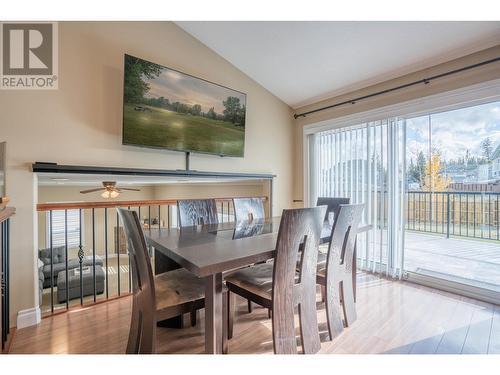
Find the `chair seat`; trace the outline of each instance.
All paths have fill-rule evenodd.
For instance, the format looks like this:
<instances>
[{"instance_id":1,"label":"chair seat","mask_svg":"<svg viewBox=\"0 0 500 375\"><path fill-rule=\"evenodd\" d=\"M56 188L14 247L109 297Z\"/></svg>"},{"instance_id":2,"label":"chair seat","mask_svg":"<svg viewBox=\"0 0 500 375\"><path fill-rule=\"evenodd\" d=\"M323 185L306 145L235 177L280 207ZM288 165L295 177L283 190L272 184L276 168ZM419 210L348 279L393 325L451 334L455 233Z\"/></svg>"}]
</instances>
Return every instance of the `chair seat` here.
<instances>
[{"instance_id":1,"label":"chair seat","mask_svg":"<svg viewBox=\"0 0 500 375\"><path fill-rule=\"evenodd\" d=\"M183 268L174 270L155 276L155 285L157 310L167 309L166 308L191 302L204 298L205 287L204 280L200 278Z\"/></svg>"},{"instance_id":2,"label":"chair seat","mask_svg":"<svg viewBox=\"0 0 500 375\"><path fill-rule=\"evenodd\" d=\"M269 262L256 265L239 270L226 277L226 284L232 284L248 291L265 299L271 300L272 296L273 278L273 263Z\"/></svg>"}]
</instances>

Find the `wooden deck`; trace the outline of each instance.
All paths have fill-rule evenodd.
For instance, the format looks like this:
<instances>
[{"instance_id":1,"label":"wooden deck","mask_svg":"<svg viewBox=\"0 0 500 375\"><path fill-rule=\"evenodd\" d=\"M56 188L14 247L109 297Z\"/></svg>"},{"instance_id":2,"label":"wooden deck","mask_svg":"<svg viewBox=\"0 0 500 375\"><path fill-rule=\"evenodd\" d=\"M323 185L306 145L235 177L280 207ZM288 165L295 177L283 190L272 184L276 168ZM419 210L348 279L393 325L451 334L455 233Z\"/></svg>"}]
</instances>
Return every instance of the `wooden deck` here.
<instances>
[{"instance_id":1,"label":"wooden deck","mask_svg":"<svg viewBox=\"0 0 500 375\"><path fill-rule=\"evenodd\" d=\"M405 270L432 276L443 278L500 292L500 242L463 238L447 238L442 235L437 235L407 231L405 237Z\"/></svg>"},{"instance_id":2,"label":"wooden deck","mask_svg":"<svg viewBox=\"0 0 500 375\"><path fill-rule=\"evenodd\" d=\"M344 354L379 353L404 353L408 354L431 353L500 353L500 307L402 281L391 281L363 273L358 273L358 320L333 341L328 341L326 336L325 312L323 303L318 305L318 317L321 334L321 353ZM40 325L18 330L14 336L10 353L124 353L130 324L131 298L126 297L95 306L45 318ZM256 307L250 315L246 309L246 301L238 299L238 309L234 329L234 337L229 342L229 353L272 353L272 328L265 309ZM202 353L204 349L203 311L199 313L198 326L181 329L158 328L158 353Z\"/></svg>"}]
</instances>

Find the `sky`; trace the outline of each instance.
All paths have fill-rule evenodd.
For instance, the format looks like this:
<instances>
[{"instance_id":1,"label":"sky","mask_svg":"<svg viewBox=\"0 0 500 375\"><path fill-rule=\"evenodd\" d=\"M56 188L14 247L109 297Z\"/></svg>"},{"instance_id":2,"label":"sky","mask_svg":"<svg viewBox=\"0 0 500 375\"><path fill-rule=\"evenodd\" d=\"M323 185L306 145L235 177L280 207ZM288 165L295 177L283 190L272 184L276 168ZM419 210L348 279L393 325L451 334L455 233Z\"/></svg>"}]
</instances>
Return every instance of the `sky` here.
<instances>
[{"instance_id":1,"label":"sky","mask_svg":"<svg viewBox=\"0 0 500 375\"><path fill-rule=\"evenodd\" d=\"M201 105L203 112L207 112L213 106L216 113L222 113L224 109L223 102L229 96L238 97L243 106L245 103L245 95L239 92L214 84L178 72L164 67L158 78L144 80L150 85L150 91L144 96L156 98L163 96L171 102L178 101L187 104L191 106L197 104Z\"/></svg>"},{"instance_id":2,"label":"sky","mask_svg":"<svg viewBox=\"0 0 500 375\"><path fill-rule=\"evenodd\" d=\"M438 148L444 160L456 159L465 155L467 148L472 156L482 156L481 143L487 136L491 138L493 152L500 144L500 101L477 106L430 115L432 148ZM414 160L421 149L427 156L429 150L429 116L424 116L407 120L407 144L408 156Z\"/></svg>"}]
</instances>

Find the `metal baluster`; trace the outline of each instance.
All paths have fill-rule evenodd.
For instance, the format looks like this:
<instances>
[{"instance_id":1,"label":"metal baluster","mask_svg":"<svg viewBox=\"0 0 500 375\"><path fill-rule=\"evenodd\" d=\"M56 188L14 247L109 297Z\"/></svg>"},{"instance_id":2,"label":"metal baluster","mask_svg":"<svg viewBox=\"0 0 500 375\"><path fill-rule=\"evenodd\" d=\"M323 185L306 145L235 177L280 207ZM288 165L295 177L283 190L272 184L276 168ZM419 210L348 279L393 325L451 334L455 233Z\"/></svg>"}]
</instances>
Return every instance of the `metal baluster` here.
<instances>
[{"instance_id":1,"label":"metal baluster","mask_svg":"<svg viewBox=\"0 0 500 375\"><path fill-rule=\"evenodd\" d=\"M447 194L446 203L446 238L450 238L450 193Z\"/></svg>"},{"instance_id":2,"label":"metal baluster","mask_svg":"<svg viewBox=\"0 0 500 375\"><path fill-rule=\"evenodd\" d=\"M469 234L469 194L466 194L466 235L468 238Z\"/></svg>"},{"instance_id":3,"label":"metal baluster","mask_svg":"<svg viewBox=\"0 0 500 375\"><path fill-rule=\"evenodd\" d=\"M497 233L497 240L500 240L500 230L499 213L500 208L499 201L500 203L499 197L500 199L500 194L498 195L496 195L496 200L497 206L496 215Z\"/></svg>"},{"instance_id":4,"label":"metal baluster","mask_svg":"<svg viewBox=\"0 0 500 375\"><path fill-rule=\"evenodd\" d=\"M80 304L83 305L83 276L82 278L83 263L84 253L82 243L82 209L79 209L79 248L78 252L79 264L80 275L79 279L80 283Z\"/></svg>"},{"instance_id":5,"label":"metal baluster","mask_svg":"<svg viewBox=\"0 0 500 375\"><path fill-rule=\"evenodd\" d=\"M122 295L121 294L121 288L120 267L120 225L119 216L117 212L116 217L116 239L117 237L116 243L117 259L117 266L118 292L118 296Z\"/></svg>"},{"instance_id":6,"label":"metal baluster","mask_svg":"<svg viewBox=\"0 0 500 375\"><path fill-rule=\"evenodd\" d=\"M151 230L151 206L148 206L148 228L150 232Z\"/></svg>"},{"instance_id":7,"label":"metal baluster","mask_svg":"<svg viewBox=\"0 0 500 375\"><path fill-rule=\"evenodd\" d=\"M158 229L161 229L161 207L159 204L158 209Z\"/></svg>"},{"instance_id":8,"label":"metal baluster","mask_svg":"<svg viewBox=\"0 0 500 375\"><path fill-rule=\"evenodd\" d=\"M459 234L461 237L462 233L462 194L459 194Z\"/></svg>"},{"instance_id":9,"label":"metal baluster","mask_svg":"<svg viewBox=\"0 0 500 375\"><path fill-rule=\"evenodd\" d=\"M171 226L170 224L171 222L171 215L170 206L168 205L166 206L167 212L167 223L165 227L168 228L172 227Z\"/></svg>"},{"instance_id":10,"label":"metal baluster","mask_svg":"<svg viewBox=\"0 0 500 375\"><path fill-rule=\"evenodd\" d=\"M491 236L491 193L488 193L488 229L488 237L489 239L493 238Z\"/></svg>"},{"instance_id":11,"label":"metal baluster","mask_svg":"<svg viewBox=\"0 0 500 375\"><path fill-rule=\"evenodd\" d=\"M70 308L69 307L69 286L70 286L69 282L68 261L68 244L67 223L67 209L65 209L64 212L64 227L65 247L65 266L66 286L66 309Z\"/></svg>"},{"instance_id":12,"label":"metal baluster","mask_svg":"<svg viewBox=\"0 0 500 375\"><path fill-rule=\"evenodd\" d=\"M428 213L427 206L427 194L425 194L423 195L424 199L424 232L427 231L427 211Z\"/></svg>"},{"instance_id":13,"label":"metal baluster","mask_svg":"<svg viewBox=\"0 0 500 375\"><path fill-rule=\"evenodd\" d=\"M476 237L476 194L474 194L472 195L473 199L473 237Z\"/></svg>"},{"instance_id":14,"label":"metal baluster","mask_svg":"<svg viewBox=\"0 0 500 375\"><path fill-rule=\"evenodd\" d=\"M131 267L131 263L130 254L128 250L128 242L127 240L126 250L128 261L128 267L129 285L129 292L130 294L132 290L131 285L132 287ZM128 206L128 210L130 210L130 206Z\"/></svg>"},{"instance_id":15,"label":"metal baluster","mask_svg":"<svg viewBox=\"0 0 500 375\"><path fill-rule=\"evenodd\" d=\"M4 316L5 322L5 340L7 337L7 335L10 331L10 274L10 266L9 268L10 260L10 217L4 221L4 256L5 262L3 271L4 277L3 285L4 287L4 294L5 312Z\"/></svg>"},{"instance_id":16,"label":"metal baluster","mask_svg":"<svg viewBox=\"0 0 500 375\"><path fill-rule=\"evenodd\" d=\"M51 296L51 313L55 312L54 311L54 279L53 258L53 212L51 209L49 212L50 239L50 270L51 270L50 274Z\"/></svg>"},{"instance_id":17,"label":"metal baluster","mask_svg":"<svg viewBox=\"0 0 500 375\"><path fill-rule=\"evenodd\" d=\"M106 281L105 279L106 285L106 298L109 298L109 286L108 265L108 212L107 208L104 208L104 222L105 228L104 233L105 239L105 275Z\"/></svg>"},{"instance_id":18,"label":"metal baluster","mask_svg":"<svg viewBox=\"0 0 500 375\"><path fill-rule=\"evenodd\" d=\"M95 303L96 301L96 266L95 262L96 254L96 250L95 229L95 208L92 208L92 241L93 247L92 251L93 261L93 299Z\"/></svg>"}]
</instances>

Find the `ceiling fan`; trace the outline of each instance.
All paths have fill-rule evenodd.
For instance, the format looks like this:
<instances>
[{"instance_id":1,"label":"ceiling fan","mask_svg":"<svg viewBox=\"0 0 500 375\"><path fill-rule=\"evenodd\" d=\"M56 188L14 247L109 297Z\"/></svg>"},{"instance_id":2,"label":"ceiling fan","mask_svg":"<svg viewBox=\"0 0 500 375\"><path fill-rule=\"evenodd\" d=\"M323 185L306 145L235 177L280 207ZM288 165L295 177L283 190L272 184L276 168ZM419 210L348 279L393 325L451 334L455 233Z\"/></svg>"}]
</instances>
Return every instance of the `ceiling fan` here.
<instances>
[{"instance_id":1,"label":"ceiling fan","mask_svg":"<svg viewBox=\"0 0 500 375\"><path fill-rule=\"evenodd\" d=\"M103 186L102 188L97 188L80 191L80 193L85 194L93 192L102 191L103 191L101 195L104 198L114 198L118 197L121 192L124 191L140 191L140 189L128 188L118 188L116 185L116 181L104 181L102 182Z\"/></svg>"}]
</instances>

